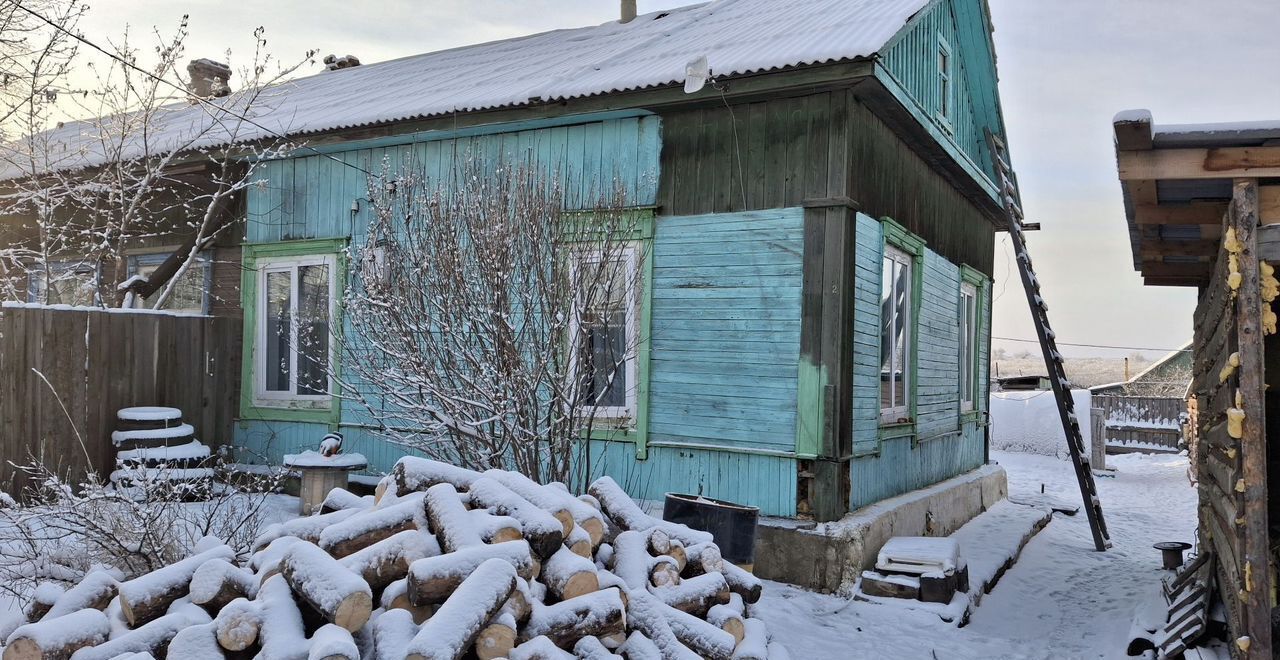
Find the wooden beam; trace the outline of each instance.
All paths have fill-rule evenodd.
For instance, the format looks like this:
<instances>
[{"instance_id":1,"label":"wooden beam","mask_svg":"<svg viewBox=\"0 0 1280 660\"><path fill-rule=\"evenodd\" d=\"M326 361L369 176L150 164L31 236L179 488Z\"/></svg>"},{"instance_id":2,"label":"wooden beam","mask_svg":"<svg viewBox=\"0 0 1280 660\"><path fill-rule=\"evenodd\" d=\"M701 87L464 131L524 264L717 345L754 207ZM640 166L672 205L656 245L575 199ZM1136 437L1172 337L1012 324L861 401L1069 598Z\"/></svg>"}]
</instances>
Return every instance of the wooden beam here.
<instances>
[{"instance_id":1,"label":"wooden beam","mask_svg":"<svg viewBox=\"0 0 1280 660\"><path fill-rule=\"evenodd\" d=\"M1250 646L1239 658L1272 658L1270 537L1268 515L1268 466L1264 406L1264 358L1260 279L1257 254L1256 231L1258 224L1258 185L1255 179L1239 179L1233 183L1233 200L1229 221L1243 247L1238 261L1242 278L1235 304L1237 343L1240 359L1238 389L1245 417L1240 445L1242 479L1235 489L1241 493L1244 525L1237 525L1241 538L1238 581L1244 588L1240 594L1242 619L1241 629L1234 631L1237 636L1249 636Z\"/></svg>"},{"instance_id":2,"label":"wooden beam","mask_svg":"<svg viewBox=\"0 0 1280 660\"><path fill-rule=\"evenodd\" d=\"M1127 118L1117 120L1113 123L1115 136L1116 148L1120 150L1151 150L1153 145L1152 119L1150 114L1131 113Z\"/></svg>"},{"instance_id":3,"label":"wooden beam","mask_svg":"<svg viewBox=\"0 0 1280 660\"><path fill-rule=\"evenodd\" d=\"M1280 224L1274 224L1272 225L1263 225L1258 228L1256 238L1258 255L1259 259L1275 263L1280 264Z\"/></svg>"},{"instance_id":4,"label":"wooden beam","mask_svg":"<svg viewBox=\"0 0 1280 660\"><path fill-rule=\"evenodd\" d=\"M1207 263L1168 263L1157 261L1144 261L1141 265L1141 272L1145 278L1169 277L1174 278L1199 278L1208 279L1211 273L1211 265Z\"/></svg>"},{"instance_id":5,"label":"wooden beam","mask_svg":"<svg viewBox=\"0 0 1280 660\"><path fill-rule=\"evenodd\" d=\"M1280 177L1280 146L1251 147L1164 149L1154 149L1147 151L1121 151L1117 153L1120 180L1201 179L1228 179L1240 177Z\"/></svg>"},{"instance_id":6,"label":"wooden beam","mask_svg":"<svg viewBox=\"0 0 1280 660\"><path fill-rule=\"evenodd\" d=\"M1135 223L1139 225L1204 225L1219 226L1228 206L1224 203L1198 203L1184 206L1150 205L1135 205Z\"/></svg>"},{"instance_id":7,"label":"wooden beam","mask_svg":"<svg viewBox=\"0 0 1280 660\"><path fill-rule=\"evenodd\" d=\"M1206 280L1202 278L1186 278L1158 277L1152 278L1144 277L1143 282L1144 286L1163 286L1186 287L1199 287L1206 284Z\"/></svg>"},{"instance_id":8,"label":"wooden beam","mask_svg":"<svg viewBox=\"0 0 1280 660\"><path fill-rule=\"evenodd\" d=\"M1169 256L1204 257L1211 257L1215 256L1220 246L1220 241L1213 239L1185 240L1180 241L1170 240L1161 240L1157 238L1144 237L1142 241L1141 257L1145 261L1160 261L1162 257Z\"/></svg>"}]
</instances>

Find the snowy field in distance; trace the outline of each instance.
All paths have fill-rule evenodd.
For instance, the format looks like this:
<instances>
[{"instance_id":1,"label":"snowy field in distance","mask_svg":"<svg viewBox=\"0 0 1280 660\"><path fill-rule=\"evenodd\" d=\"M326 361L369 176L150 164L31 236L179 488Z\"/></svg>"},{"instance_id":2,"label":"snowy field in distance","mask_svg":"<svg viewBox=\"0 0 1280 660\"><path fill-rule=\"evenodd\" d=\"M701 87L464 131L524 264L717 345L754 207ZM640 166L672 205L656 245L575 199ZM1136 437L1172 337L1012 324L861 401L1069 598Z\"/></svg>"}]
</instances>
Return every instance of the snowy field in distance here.
<instances>
[{"instance_id":1,"label":"snowy field in distance","mask_svg":"<svg viewBox=\"0 0 1280 660\"><path fill-rule=\"evenodd\" d=\"M1114 547L1106 553L1094 552L1086 516L1065 517L1059 514L1026 546L1020 559L976 609L968 626L958 629L929 614L815 594L785 584L767 583L763 600L755 609L795 658L1007 659L1122 658L1135 605L1158 592L1159 555L1150 544L1165 540L1192 541L1196 522L1196 494L1186 476L1187 460L1184 456L1132 454L1108 457L1108 465L1117 468L1115 478L1098 478L1101 500ZM992 458L1008 470L1011 496L1041 492L1068 503L1079 504L1079 493L1068 461L1037 455L993 451Z\"/></svg>"}]
</instances>

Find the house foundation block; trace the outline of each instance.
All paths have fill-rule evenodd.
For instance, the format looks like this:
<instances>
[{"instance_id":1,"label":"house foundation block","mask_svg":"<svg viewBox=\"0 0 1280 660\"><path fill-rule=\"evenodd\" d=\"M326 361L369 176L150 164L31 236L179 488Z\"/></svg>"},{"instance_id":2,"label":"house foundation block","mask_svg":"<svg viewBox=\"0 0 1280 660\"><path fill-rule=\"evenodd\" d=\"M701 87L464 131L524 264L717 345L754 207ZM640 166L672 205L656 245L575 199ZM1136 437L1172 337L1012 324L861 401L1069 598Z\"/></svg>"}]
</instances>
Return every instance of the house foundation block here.
<instances>
[{"instance_id":1,"label":"house foundation block","mask_svg":"<svg viewBox=\"0 0 1280 660\"><path fill-rule=\"evenodd\" d=\"M827 593L850 592L862 571L874 568L878 551L893 536L948 536L976 516L1008 496L1006 472L997 464L988 464L959 476L864 507L835 522L817 524L789 519L768 518L760 520L757 534L754 572L758 577L784 582Z\"/></svg>"}]
</instances>

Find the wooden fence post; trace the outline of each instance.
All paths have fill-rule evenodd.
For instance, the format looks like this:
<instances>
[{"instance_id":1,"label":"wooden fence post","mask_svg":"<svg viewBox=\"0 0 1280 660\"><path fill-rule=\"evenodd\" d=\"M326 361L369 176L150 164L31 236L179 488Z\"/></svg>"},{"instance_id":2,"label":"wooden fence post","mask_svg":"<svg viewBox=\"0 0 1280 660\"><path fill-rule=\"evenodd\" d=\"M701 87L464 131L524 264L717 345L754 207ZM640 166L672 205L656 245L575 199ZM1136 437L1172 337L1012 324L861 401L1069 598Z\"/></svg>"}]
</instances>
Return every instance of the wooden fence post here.
<instances>
[{"instance_id":1,"label":"wooden fence post","mask_svg":"<svg viewBox=\"0 0 1280 660\"><path fill-rule=\"evenodd\" d=\"M1106 419L1104 411L1100 408L1093 407L1090 415L1091 425L1091 466L1094 471L1106 470Z\"/></svg>"}]
</instances>

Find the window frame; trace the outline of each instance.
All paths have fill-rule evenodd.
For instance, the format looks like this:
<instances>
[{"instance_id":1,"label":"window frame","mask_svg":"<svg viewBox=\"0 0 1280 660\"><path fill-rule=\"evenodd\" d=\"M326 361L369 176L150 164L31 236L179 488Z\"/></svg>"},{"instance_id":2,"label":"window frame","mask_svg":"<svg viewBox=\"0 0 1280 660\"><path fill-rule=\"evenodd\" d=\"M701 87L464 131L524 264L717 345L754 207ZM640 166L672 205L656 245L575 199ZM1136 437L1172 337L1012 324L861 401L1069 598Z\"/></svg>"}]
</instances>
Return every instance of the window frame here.
<instances>
[{"instance_id":1,"label":"window frame","mask_svg":"<svg viewBox=\"0 0 1280 660\"><path fill-rule=\"evenodd\" d=\"M326 393L318 395L296 394L298 383L297 319L299 276L299 268L305 266L324 265L328 266L330 336L328 344L329 366L336 365L338 339L334 332L338 308L339 263L337 253L278 256L263 255L256 260L253 273L256 283L254 306L254 349L252 359L252 402L256 407L285 409L296 408L327 410L336 396L336 384L332 372L326 375ZM267 293L266 281L268 272L290 272L290 390L286 392L270 391L266 389Z\"/></svg>"},{"instance_id":2,"label":"window frame","mask_svg":"<svg viewBox=\"0 0 1280 660\"><path fill-rule=\"evenodd\" d=\"M160 265L170 256L171 252L153 252L129 254L127 258L127 276L132 277L138 274L139 268ZM201 269L203 282L201 307L198 313L208 315L211 307L212 269L212 261L203 255L195 255L196 265ZM141 298L135 298L135 308L147 308L138 306L146 300ZM193 310L173 310L181 312Z\"/></svg>"},{"instance_id":3,"label":"window frame","mask_svg":"<svg viewBox=\"0 0 1280 660\"><path fill-rule=\"evenodd\" d=\"M68 272L84 272L92 276L92 280L95 284L93 298L87 306L101 306L100 291L102 272L101 264L78 259L55 259L42 264L35 264L28 271L27 294L29 303L49 305L45 274L52 271L54 279ZM52 303L56 304L70 304L68 303Z\"/></svg>"},{"instance_id":4,"label":"window frame","mask_svg":"<svg viewBox=\"0 0 1280 660\"><path fill-rule=\"evenodd\" d=\"M590 411L591 420L603 422L617 428L630 428L636 425L640 416L639 404L640 394L640 363L643 351L640 340L642 281L639 258L640 245L635 241L628 241L619 248L620 255L625 262L626 290L626 322L625 333L626 351L624 373L626 385L623 406L583 406ZM574 312L571 316L569 327L570 346L569 365L570 373L575 375L575 388L580 356L580 343L584 337L575 289ZM574 252L570 270L571 281L576 282L580 264L586 261L597 263L604 257L599 250L582 250Z\"/></svg>"},{"instance_id":5,"label":"window frame","mask_svg":"<svg viewBox=\"0 0 1280 660\"><path fill-rule=\"evenodd\" d=\"M959 295L959 323L961 348L959 352L960 402L960 409L963 414L976 411L978 360L978 348L981 306L978 285L969 281L961 281Z\"/></svg>"},{"instance_id":6,"label":"window frame","mask_svg":"<svg viewBox=\"0 0 1280 660\"><path fill-rule=\"evenodd\" d=\"M948 41L942 34L937 34L936 58L938 103L936 110L936 116L939 121L946 129L950 130L955 104L955 67L954 52Z\"/></svg>"},{"instance_id":7,"label":"window frame","mask_svg":"<svg viewBox=\"0 0 1280 660\"><path fill-rule=\"evenodd\" d=\"M916 356L915 340L917 319L915 282L918 274L916 256L890 242L885 245L881 258L881 300L884 299L883 283L884 277L883 269L890 261L898 263L907 269L906 290L902 292L905 298L906 321L903 336L903 365L890 364L891 396L895 389L892 384L896 367L901 373L903 400L889 407L884 407L883 394L880 399L879 415L882 426L914 423L915 383L914 363ZM885 318L881 317L881 368L883 368ZM897 351L890 350L890 356L896 356ZM891 338L897 335L890 333ZM897 309L895 304L891 309Z\"/></svg>"}]
</instances>

